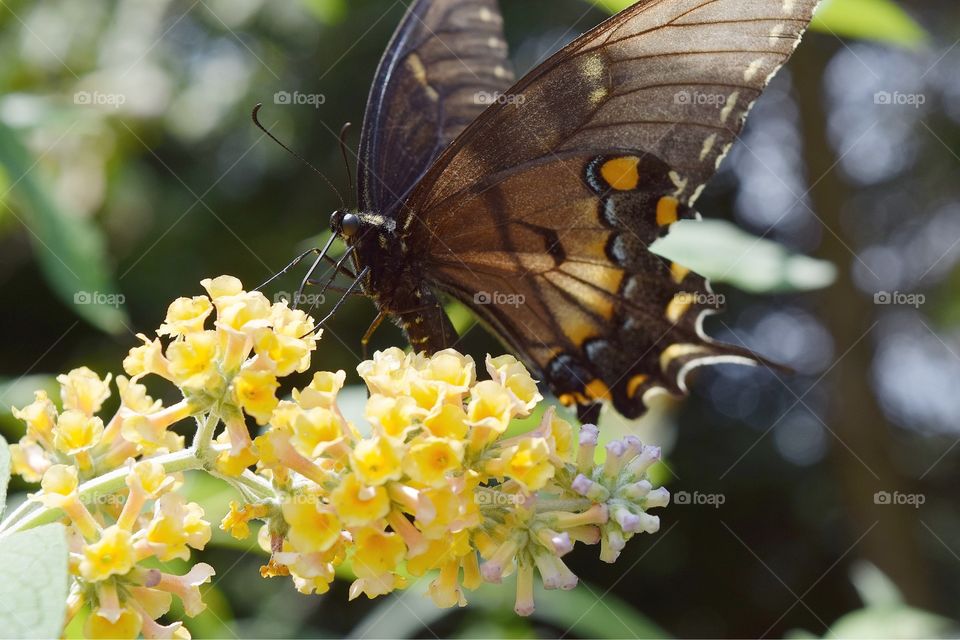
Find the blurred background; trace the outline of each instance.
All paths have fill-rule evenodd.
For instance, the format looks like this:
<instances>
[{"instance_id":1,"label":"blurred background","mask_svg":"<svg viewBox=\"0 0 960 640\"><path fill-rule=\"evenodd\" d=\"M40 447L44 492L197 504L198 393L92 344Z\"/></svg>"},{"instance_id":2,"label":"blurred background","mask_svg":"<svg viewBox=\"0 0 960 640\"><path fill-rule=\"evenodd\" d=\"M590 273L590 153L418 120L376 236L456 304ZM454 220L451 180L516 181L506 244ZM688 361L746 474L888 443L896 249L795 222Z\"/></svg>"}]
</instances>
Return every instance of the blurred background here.
<instances>
[{"instance_id":1,"label":"blurred background","mask_svg":"<svg viewBox=\"0 0 960 640\"><path fill-rule=\"evenodd\" d=\"M708 222L663 249L715 277L729 311L707 322L710 334L747 346L795 369L793 375L730 366L700 371L687 401L661 403L638 425L604 415L605 436L636 432L669 451L659 475L676 499L661 515L661 533L633 540L615 566L601 565L593 548L578 549L570 563L583 582L573 593L540 593L536 615L522 620L512 614L512 585L480 591L465 610L435 610L417 586L408 593L346 604L347 580L322 597L298 595L288 580L262 580L260 553L219 536L201 557L219 571L206 597L211 609L188 624L196 637L444 637L554 637L957 636L960 586L960 392L960 6L954 1L831 0L794 58L759 102L742 138L698 204ZM115 374L135 335L158 327L172 298L200 294L199 279L229 272L254 287L299 253L321 242L337 197L316 175L252 127L249 109L263 101L262 122L347 191L347 179L334 134L345 121L356 123L348 143L355 149L369 83L405 3L392 0L124 0L80 3L67 0L2 0L0 14L0 328L5 339L0 367L0 433L12 441L22 434L9 409L29 403L33 388L56 388L52 376L82 364ZM504 0L502 5L516 69L521 73L628 1ZM370 302L357 298L340 310L313 361L318 368L347 370L355 384L361 334L375 314ZM504 350L463 309L451 304L466 350L478 358ZM230 495L219 485L196 481L191 489L217 519ZM384 326L372 346L402 345L398 330ZM267 293L290 291L296 275Z\"/></svg>"}]
</instances>

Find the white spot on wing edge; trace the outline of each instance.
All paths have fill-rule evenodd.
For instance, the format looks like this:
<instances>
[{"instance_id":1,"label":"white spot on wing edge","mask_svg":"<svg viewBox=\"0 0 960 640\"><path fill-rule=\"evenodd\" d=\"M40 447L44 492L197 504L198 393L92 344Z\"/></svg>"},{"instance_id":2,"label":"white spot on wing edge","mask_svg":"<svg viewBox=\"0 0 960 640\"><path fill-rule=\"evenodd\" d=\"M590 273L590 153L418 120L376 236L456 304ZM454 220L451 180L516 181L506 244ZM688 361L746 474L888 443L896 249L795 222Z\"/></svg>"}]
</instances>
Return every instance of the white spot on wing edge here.
<instances>
[{"instance_id":1,"label":"white spot on wing edge","mask_svg":"<svg viewBox=\"0 0 960 640\"><path fill-rule=\"evenodd\" d=\"M751 62L748 67L744 71L743 77L745 81L749 82L755 77L761 68L764 62L764 58L762 57Z\"/></svg>"},{"instance_id":2,"label":"white spot on wing edge","mask_svg":"<svg viewBox=\"0 0 960 640\"><path fill-rule=\"evenodd\" d=\"M683 177L675 171L670 171L668 175L671 180L677 188L675 192L671 195L677 199L684 192L688 184L688 178Z\"/></svg>"},{"instance_id":3,"label":"white spot on wing edge","mask_svg":"<svg viewBox=\"0 0 960 640\"><path fill-rule=\"evenodd\" d=\"M713 148L717 138L717 133L713 133L705 140L700 154L699 159L701 162L705 160Z\"/></svg>"},{"instance_id":4,"label":"white spot on wing edge","mask_svg":"<svg viewBox=\"0 0 960 640\"><path fill-rule=\"evenodd\" d=\"M739 90L733 92L727 97L725 105L720 114L720 121L725 124L727 120L736 106L739 96Z\"/></svg>"}]
</instances>

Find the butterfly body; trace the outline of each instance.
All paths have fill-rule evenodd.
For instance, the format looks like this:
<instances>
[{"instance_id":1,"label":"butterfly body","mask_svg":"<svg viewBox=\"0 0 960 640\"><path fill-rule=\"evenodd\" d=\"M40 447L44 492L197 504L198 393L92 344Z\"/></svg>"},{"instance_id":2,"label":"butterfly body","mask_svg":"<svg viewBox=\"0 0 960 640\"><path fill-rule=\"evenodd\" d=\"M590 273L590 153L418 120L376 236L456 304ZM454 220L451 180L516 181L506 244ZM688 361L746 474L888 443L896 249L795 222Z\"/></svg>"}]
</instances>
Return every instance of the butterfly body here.
<instances>
[{"instance_id":1,"label":"butterfly body","mask_svg":"<svg viewBox=\"0 0 960 640\"><path fill-rule=\"evenodd\" d=\"M360 147L359 214L334 214L333 227L351 246L364 291L404 329L414 349L434 352L455 344L456 334L439 301L444 293L464 303L528 364L563 402L583 409L605 400L627 417L640 416L652 392L685 393L687 373L696 366L723 361L756 362L747 350L713 341L701 330L704 316L717 311L717 300L704 278L649 251L649 245L680 220L697 218L693 204L734 142L753 103L796 46L816 4L813 0L641 0L577 39L514 84L496 0L415 0L410 6L378 70L368 104Z\"/></svg>"},{"instance_id":2,"label":"butterfly body","mask_svg":"<svg viewBox=\"0 0 960 640\"><path fill-rule=\"evenodd\" d=\"M353 250L355 266L363 275L360 282L363 291L374 303L380 312L392 318L404 331L410 343L418 350L436 352L451 346L456 338L456 333L433 289L425 278L426 269L422 259L424 253L417 238L408 238L398 232L396 221L375 213L361 212L350 213L337 211L331 218L332 232L339 234ZM344 234L344 218L349 218L350 230Z\"/></svg>"}]
</instances>

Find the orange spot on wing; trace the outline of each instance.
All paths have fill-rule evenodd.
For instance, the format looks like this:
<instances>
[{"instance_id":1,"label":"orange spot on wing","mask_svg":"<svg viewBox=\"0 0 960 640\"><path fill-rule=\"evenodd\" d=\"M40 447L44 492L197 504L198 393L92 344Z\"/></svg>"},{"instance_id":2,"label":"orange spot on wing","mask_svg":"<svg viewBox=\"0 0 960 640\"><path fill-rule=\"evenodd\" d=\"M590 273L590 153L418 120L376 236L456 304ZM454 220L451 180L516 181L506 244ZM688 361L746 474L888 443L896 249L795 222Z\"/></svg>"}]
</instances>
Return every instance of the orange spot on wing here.
<instances>
[{"instance_id":1,"label":"orange spot on wing","mask_svg":"<svg viewBox=\"0 0 960 640\"><path fill-rule=\"evenodd\" d=\"M601 176L613 189L621 191L628 191L635 190L638 186L640 181L639 170L638 171L639 158L635 156L626 156L609 160L603 163L600 169Z\"/></svg>"},{"instance_id":2,"label":"orange spot on wing","mask_svg":"<svg viewBox=\"0 0 960 640\"><path fill-rule=\"evenodd\" d=\"M588 396L592 399L601 400L610 400L611 396L609 387L601 379L595 379L586 385L585 391L587 396Z\"/></svg>"},{"instance_id":3,"label":"orange spot on wing","mask_svg":"<svg viewBox=\"0 0 960 640\"><path fill-rule=\"evenodd\" d=\"M668 304L665 313L665 317L672 323L677 323L690 307L693 302L693 298L689 293L682 292L675 295Z\"/></svg>"},{"instance_id":4,"label":"orange spot on wing","mask_svg":"<svg viewBox=\"0 0 960 640\"><path fill-rule=\"evenodd\" d=\"M691 270L677 263L673 262L670 267L671 273L674 281L678 284L682 282L690 272Z\"/></svg>"},{"instance_id":5,"label":"orange spot on wing","mask_svg":"<svg viewBox=\"0 0 960 640\"><path fill-rule=\"evenodd\" d=\"M657 204L656 219L658 226L662 227L672 224L678 220L678 211L679 201L675 198L669 196L665 196L660 199Z\"/></svg>"},{"instance_id":6,"label":"orange spot on wing","mask_svg":"<svg viewBox=\"0 0 960 640\"><path fill-rule=\"evenodd\" d=\"M634 376L628 381L627 392L628 397L633 398L641 387L646 384L649 378L647 375L641 374Z\"/></svg>"}]
</instances>

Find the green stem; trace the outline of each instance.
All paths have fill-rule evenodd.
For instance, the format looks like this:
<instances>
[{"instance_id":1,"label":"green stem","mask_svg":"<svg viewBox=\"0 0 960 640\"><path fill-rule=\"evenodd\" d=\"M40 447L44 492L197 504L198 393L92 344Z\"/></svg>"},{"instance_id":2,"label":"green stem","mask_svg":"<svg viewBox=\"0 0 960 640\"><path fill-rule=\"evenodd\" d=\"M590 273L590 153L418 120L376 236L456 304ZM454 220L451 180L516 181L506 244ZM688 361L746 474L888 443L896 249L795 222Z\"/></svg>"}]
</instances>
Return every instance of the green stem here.
<instances>
[{"instance_id":1,"label":"green stem","mask_svg":"<svg viewBox=\"0 0 960 640\"><path fill-rule=\"evenodd\" d=\"M201 461L202 465L207 468L211 468L215 455L213 448L213 439L216 428L220 421L219 414L215 411L210 411L202 421L198 416L197 419L198 428L194 437L192 449L195 453L196 458Z\"/></svg>"},{"instance_id":2,"label":"green stem","mask_svg":"<svg viewBox=\"0 0 960 640\"><path fill-rule=\"evenodd\" d=\"M276 497L276 492L270 482L246 469L242 475L237 477L225 475L213 470L208 470L211 475L222 480L236 489L247 498L252 498L254 502Z\"/></svg>"},{"instance_id":3,"label":"green stem","mask_svg":"<svg viewBox=\"0 0 960 640\"><path fill-rule=\"evenodd\" d=\"M15 510L0 526L0 536L27 529L55 521L63 515L61 509L44 506L40 503L28 501ZM126 467L121 467L82 483L78 488L78 494L82 502L91 502L102 496L113 494L123 488L129 471ZM205 464L194 448L183 450L158 456L149 459L162 465L166 473L173 473L204 468ZM215 453L216 447L208 443L210 455ZM34 504L36 508L30 509Z\"/></svg>"},{"instance_id":4,"label":"green stem","mask_svg":"<svg viewBox=\"0 0 960 640\"><path fill-rule=\"evenodd\" d=\"M542 500L538 499L536 503L536 512L562 511L571 512L580 512L590 508L595 503L587 498L574 498L572 499L546 499Z\"/></svg>"}]
</instances>

